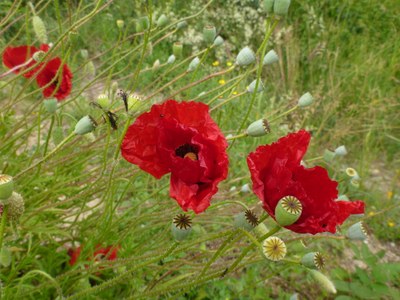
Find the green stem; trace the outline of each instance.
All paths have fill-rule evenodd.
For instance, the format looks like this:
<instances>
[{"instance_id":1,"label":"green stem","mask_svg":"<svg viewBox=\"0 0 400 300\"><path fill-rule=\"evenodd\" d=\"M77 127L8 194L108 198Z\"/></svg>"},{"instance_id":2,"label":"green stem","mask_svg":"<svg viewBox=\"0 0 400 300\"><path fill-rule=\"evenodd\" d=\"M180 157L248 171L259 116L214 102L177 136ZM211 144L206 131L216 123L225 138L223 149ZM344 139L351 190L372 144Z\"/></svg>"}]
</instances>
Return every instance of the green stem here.
<instances>
[{"instance_id":1,"label":"green stem","mask_svg":"<svg viewBox=\"0 0 400 300\"><path fill-rule=\"evenodd\" d=\"M271 123L283 117L284 116L285 116L296 110L299 107L297 106L294 107L283 113L274 118L269 121Z\"/></svg>"},{"instance_id":2,"label":"green stem","mask_svg":"<svg viewBox=\"0 0 400 300\"><path fill-rule=\"evenodd\" d=\"M247 132L243 132L245 133L239 134L231 137L225 138L228 140L233 140L244 137L248 136Z\"/></svg>"},{"instance_id":3,"label":"green stem","mask_svg":"<svg viewBox=\"0 0 400 300\"><path fill-rule=\"evenodd\" d=\"M8 206L6 205L3 206L3 211L1 216L0 233L0 252L2 249L2 247L4 235L4 231L7 218Z\"/></svg>"}]
</instances>

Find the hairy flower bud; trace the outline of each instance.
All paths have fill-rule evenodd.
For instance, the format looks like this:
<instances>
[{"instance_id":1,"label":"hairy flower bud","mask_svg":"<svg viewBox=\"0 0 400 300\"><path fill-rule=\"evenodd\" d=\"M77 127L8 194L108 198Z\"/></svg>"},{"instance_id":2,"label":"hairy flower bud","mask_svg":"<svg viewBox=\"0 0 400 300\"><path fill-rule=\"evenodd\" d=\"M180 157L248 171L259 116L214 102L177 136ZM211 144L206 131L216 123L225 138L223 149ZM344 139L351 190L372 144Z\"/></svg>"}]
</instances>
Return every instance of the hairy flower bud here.
<instances>
[{"instance_id":1,"label":"hairy flower bud","mask_svg":"<svg viewBox=\"0 0 400 300\"><path fill-rule=\"evenodd\" d=\"M46 29L45 25L43 21L39 16L35 15L34 17L33 15L32 21L33 29L39 41L44 44L47 44L48 40L47 32Z\"/></svg>"},{"instance_id":2,"label":"hairy flower bud","mask_svg":"<svg viewBox=\"0 0 400 300\"><path fill-rule=\"evenodd\" d=\"M209 44L213 43L216 37L216 30L215 26L209 25L208 25L203 28L203 38L206 43Z\"/></svg>"},{"instance_id":3,"label":"hairy flower bud","mask_svg":"<svg viewBox=\"0 0 400 300\"><path fill-rule=\"evenodd\" d=\"M18 221L25 209L23 197L19 194L15 192L13 192L11 196L8 200L8 205L7 203L8 209L8 216L10 220L14 221Z\"/></svg>"},{"instance_id":4,"label":"hairy flower bud","mask_svg":"<svg viewBox=\"0 0 400 300\"><path fill-rule=\"evenodd\" d=\"M249 125L249 126L246 131L246 132L248 136L257 137L265 135L271 132L269 124L267 120L265 119L260 119Z\"/></svg>"},{"instance_id":5,"label":"hairy flower bud","mask_svg":"<svg viewBox=\"0 0 400 300\"><path fill-rule=\"evenodd\" d=\"M263 61L263 65L269 65L279 61L279 58L277 54L274 50L271 50L264 56Z\"/></svg>"},{"instance_id":6,"label":"hairy flower bud","mask_svg":"<svg viewBox=\"0 0 400 300\"><path fill-rule=\"evenodd\" d=\"M74 130L74 133L78 135L84 135L93 131L94 131L97 126L97 124L95 120L90 116L87 115L80 119L77 123Z\"/></svg>"},{"instance_id":7,"label":"hairy flower bud","mask_svg":"<svg viewBox=\"0 0 400 300\"><path fill-rule=\"evenodd\" d=\"M256 61L256 57L254 53L250 48L246 46L246 47L242 49L239 53L236 58L236 64L240 66L245 66L253 63Z\"/></svg>"}]
</instances>

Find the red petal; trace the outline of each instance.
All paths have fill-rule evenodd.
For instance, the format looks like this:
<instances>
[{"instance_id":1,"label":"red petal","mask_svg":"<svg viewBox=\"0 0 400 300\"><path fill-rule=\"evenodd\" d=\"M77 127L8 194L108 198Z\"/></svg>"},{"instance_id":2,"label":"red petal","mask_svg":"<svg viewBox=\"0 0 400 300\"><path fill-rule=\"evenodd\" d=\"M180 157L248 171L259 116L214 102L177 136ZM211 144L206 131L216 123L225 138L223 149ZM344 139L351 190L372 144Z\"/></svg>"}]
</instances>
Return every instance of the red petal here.
<instances>
[{"instance_id":1,"label":"red petal","mask_svg":"<svg viewBox=\"0 0 400 300\"><path fill-rule=\"evenodd\" d=\"M5 66L11 69L24 63L30 59L35 52L40 50L33 46L19 46L17 47L7 47L4 51L2 57L3 62ZM36 61L33 61L26 66L18 69L13 72L17 74L21 71L25 70L35 65ZM37 68L23 74L24 77L28 78L33 76L37 70Z\"/></svg>"}]
</instances>

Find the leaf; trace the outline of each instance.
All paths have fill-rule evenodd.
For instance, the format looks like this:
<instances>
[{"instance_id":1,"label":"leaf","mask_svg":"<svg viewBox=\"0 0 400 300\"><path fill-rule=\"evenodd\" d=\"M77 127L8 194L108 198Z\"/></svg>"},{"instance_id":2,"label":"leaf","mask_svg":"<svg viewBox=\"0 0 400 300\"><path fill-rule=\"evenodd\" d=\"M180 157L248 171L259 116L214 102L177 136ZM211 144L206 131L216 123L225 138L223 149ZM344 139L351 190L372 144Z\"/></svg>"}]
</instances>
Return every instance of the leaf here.
<instances>
[{"instance_id":1,"label":"leaf","mask_svg":"<svg viewBox=\"0 0 400 300\"><path fill-rule=\"evenodd\" d=\"M0 264L4 267L8 267L11 263L11 254L10 250L6 247L4 247L1 249L0 256Z\"/></svg>"}]
</instances>

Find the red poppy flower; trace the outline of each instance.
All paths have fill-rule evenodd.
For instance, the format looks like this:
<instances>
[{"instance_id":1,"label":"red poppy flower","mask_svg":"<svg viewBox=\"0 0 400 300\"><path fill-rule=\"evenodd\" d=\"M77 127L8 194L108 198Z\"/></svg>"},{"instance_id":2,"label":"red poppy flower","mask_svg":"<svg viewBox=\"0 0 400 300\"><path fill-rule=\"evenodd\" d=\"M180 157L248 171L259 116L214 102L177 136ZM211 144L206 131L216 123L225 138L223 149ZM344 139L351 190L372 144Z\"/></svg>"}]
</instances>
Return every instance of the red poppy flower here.
<instances>
[{"instance_id":1,"label":"red poppy flower","mask_svg":"<svg viewBox=\"0 0 400 300\"><path fill-rule=\"evenodd\" d=\"M4 51L2 57L3 62L5 66L11 69L18 66L23 64L29 60L35 52L41 50L33 46L20 46L16 47L7 47ZM18 68L12 72L17 74L21 71L23 71L35 65L36 63L33 59L30 63L23 67ZM24 77L29 78L33 76L37 70L37 67L23 74Z\"/></svg>"},{"instance_id":2,"label":"red poppy flower","mask_svg":"<svg viewBox=\"0 0 400 300\"><path fill-rule=\"evenodd\" d=\"M275 207L280 199L286 196L295 196L302 204L302 213L300 218L292 225L286 227L296 233L308 233L315 234L321 232L336 232L336 226L341 224L352 214L359 214L364 212L364 203L360 201L337 201L338 194L337 187L338 183L330 179L326 170L321 167L305 168L300 163L307 149L310 139L310 134L303 129L296 133L292 133L272 144L258 147L255 152L249 154L247 161L251 174L254 193L261 199L264 209L274 218Z\"/></svg>"},{"instance_id":3,"label":"red poppy flower","mask_svg":"<svg viewBox=\"0 0 400 300\"><path fill-rule=\"evenodd\" d=\"M210 199L218 190L217 186L219 182L226 178L228 167L228 158L226 153L227 143L216 123L210 117L207 104L193 102L178 102L170 99L162 104L152 106L151 111L143 114L128 128L121 147L122 156L129 162L137 165L143 170L158 178L170 172L170 196L174 198L185 212L190 208L196 213L203 212L210 204Z\"/></svg>"},{"instance_id":4,"label":"red poppy flower","mask_svg":"<svg viewBox=\"0 0 400 300\"><path fill-rule=\"evenodd\" d=\"M44 67L42 67L36 79L39 86L43 88L42 94L47 98L50 97L54 97L60 100L64 99L70 94L72 87L72 81L73 76L69 68L66 64L62 64L62 60L57 57L46 63ZM62 65L62 69L60 72L58 71Z\"/></svg>"},{"instance_id":5,"label":"red poppy flower","mask_svg":"<svg viewBox=\"0 0 400 300\"><path fill-rule=\"evenodd\" d=\"M119 246L109 246L105 248L101 248L99 245L95 247L97 248L93 254L93 257L95 261L100 261L105 259L111 261L116 259L119 248ZM72 249L72 248L68 250L68 255L70 256L70 260L69 263L71 266L75 265L81 253L81 247L77 247L79 248Z\"/></svg>"}]
</instances>

